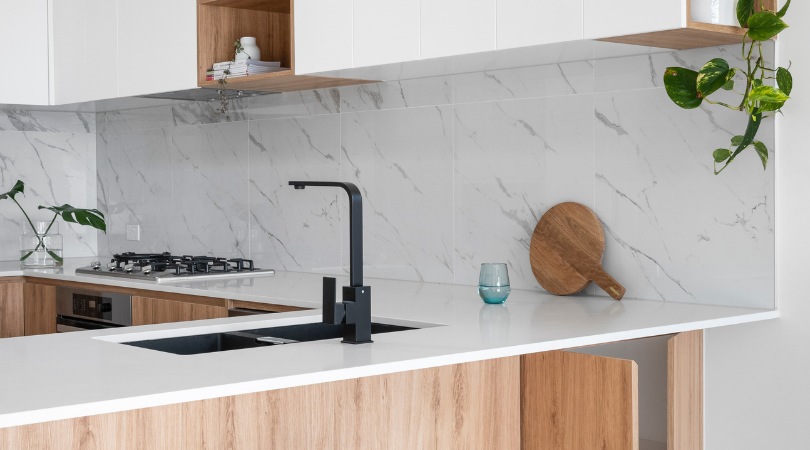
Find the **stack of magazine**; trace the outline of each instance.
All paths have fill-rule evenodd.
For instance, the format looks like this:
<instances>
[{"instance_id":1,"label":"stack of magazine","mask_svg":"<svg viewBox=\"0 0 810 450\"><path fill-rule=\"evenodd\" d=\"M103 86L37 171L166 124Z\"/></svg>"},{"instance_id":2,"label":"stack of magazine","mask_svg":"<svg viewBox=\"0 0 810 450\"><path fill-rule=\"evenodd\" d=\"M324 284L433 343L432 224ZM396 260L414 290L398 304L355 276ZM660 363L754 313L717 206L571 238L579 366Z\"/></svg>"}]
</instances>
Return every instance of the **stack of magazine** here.
<instances>
[{"instance_id":1,"label":"stack of magazine","mask_svg":"<svg viewBox=\"0 0 810 450\"><path fill-rule=\"evenodd\" d=\"M214 64L212 68L207 71L206 80L218 80L232 78L243 77L251 75L287 70L286 68L282 68L280 62L275 62L261 61L250 59L237 62L232 61L220 62Z\"/></svg>"}]
</instances>

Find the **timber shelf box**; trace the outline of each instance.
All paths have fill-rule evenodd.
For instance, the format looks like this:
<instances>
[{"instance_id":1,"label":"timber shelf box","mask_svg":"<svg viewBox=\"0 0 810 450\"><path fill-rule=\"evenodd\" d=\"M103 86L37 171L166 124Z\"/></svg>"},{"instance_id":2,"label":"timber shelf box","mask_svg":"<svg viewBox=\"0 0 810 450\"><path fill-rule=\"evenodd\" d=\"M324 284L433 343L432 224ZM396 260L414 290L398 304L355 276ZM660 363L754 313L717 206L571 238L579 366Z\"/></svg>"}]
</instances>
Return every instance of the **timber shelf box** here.
<instances>
[{"instance_id":1,"label":"timber shelf box","mask_svg":"<svg viewBox=\"0 0 810 450\"><path fill-rule=\"evenodd\" d=\"M294 0L198 0L197 7L198 58L197 67L198 86L208 88L221 88L219 81L206 81L206 73L215 63L234 59L234 41L245 36L256 37L263 61L279 61L286 70L243 77L228 78L225 87L231 89L273 92L283 92L335 87L366 83L371 81L362 80L302 75L295 75L295 54L293 25Z\"/></svg>"},{"instance_id":2,"label":"timber shelf box","mask_svg":"<svg viewBox=\"0 0 810 450\"><path fill-rule=\"evenodd\" d=\"M680 50L736 44L740 44L747 30L738 26L734 26L697 22L692 20L691 7L691 2L686 0L685 19L686 26L681 28L620 36L599 39L604 41L645 46ZM757 0L754 8L758 11L763 8L774 12L777 8L777 0Z\"/></svg>"}]
</instances>

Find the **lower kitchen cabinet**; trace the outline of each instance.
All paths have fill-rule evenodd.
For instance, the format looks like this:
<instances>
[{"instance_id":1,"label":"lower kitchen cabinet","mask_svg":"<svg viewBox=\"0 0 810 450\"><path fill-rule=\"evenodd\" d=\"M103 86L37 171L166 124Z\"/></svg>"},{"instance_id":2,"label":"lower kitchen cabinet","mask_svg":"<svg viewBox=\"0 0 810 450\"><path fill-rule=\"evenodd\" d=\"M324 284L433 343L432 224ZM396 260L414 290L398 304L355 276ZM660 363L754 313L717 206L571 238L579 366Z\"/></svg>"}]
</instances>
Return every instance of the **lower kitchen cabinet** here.
<instances>
[{"instance_id":1,"label":"lower kitchen cabinet","mask_svg":"<svg viewBox=\"0 0 810 450\"><path fill-rule=\"evenodd\" d=\"M521 369L521 395L523 407L521 441L523 450L546 449L571 450L593 449L612 450L639 450L638 409L638 368L635 361L562 351L552 351L522 356Z\"/></svg>"},{"instance_id":2,"label":"lower kitchen cabinet","mask_svg":"<svg viewBox=\"0 0 810 450\"><path fill-rule=\"evenodd\" d=\"M57 290L61 285L82 290L99 291L130 295L132 299L132 325L142 325L199 320L229 317L229 307L232 315L242 315L296 311L306 309L300 307L199 296L133 289L104 285L98 285L28 277L0 277L0 338L56 333L56 316Z\"/></svg>"},{"instance_id":3,"label":"lower kitchen cabinet","mask_svg":"<svg viewBox=\"0 0 810 450\"><path fill-rule=\"evenodd\" d=\"M52 333L56 332L56 286L26 282L23 289L24 293L24 330L26 336Z\"/></svg>"},{"instance_id":4,"label":"lower kitchen cabinet","mask_svg":"<svg viewBox=\"0 0 810 450\"><path fill-rule=\"evenodd\" d=\"M15 337L24 335L24 313L23 290L23 284L22 279L16 278L7 279L0 279L0 338Z\"/></svg>"},{"instance_id":5,"label":"lower kitchen cabinet","mask_svg":"<svg viewBox=\"0 0 810 450\"><path fill-rule=\"evenodd\" d=\"M703 331L692 331L679 334L612 343L577 349L530 354L521 356L522 450L546 449L563 450L599 449L604 450L697 450L703 449Z\"/></svg>"},{"instance_id":6,"label":"lower kitchen cabinet","mask_svg":"<svg viewBox=\"0 0 810 450\"><path fill-rule=\"evenodd\" d=\"M12 448L30 448L144 449L224 449L301 450L324 449L346 450L415 449L520 449L520 357L503 358L317 384L171 405L0 429L0 443L5 442Z\"/></svg>"},{"instance_id":7,"label":"lower kitchen cabinet","mask_svg":"<svg viewBox=\"0 0 810 450\"><path fill-rule=\"evenodd\" d=\"M561 351L552 351L387 374L113 413L0 429L0 440L13 448L162 448L295 450L300 449L423 449L664 450L702 450L702 330L678 334Z\"/></svg>"},{"instance_id":8,"label":"lower kitchen cabinet","mask_svg":"<svg viewBox=\"0 0 810 450\"><path fill-rule=\"evenodd\" d=\"M146 297L132 296L132 326L143 325L218 318L228 317L227 300L211 298L190 298L179 301Z\"/></svg>"}]
</instances>

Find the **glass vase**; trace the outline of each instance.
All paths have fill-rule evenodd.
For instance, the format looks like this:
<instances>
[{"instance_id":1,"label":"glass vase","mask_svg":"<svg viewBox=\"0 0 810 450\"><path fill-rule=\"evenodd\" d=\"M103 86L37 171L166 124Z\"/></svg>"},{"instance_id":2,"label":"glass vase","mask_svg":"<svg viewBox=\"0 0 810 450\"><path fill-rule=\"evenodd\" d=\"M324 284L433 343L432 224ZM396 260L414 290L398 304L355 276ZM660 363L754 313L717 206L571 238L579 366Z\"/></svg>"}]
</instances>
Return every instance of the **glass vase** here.
<instances>
[{"instance_id":1,"label":"glass vase","mask_svg":"<svg viewBox=\"0 0 810 450\"><path fill-rule=\"evenodd\" d=\"M25 223L23 230L23 234L20 235L20 262L22 268L40 268L59 267L63 265L63 237L59 234L58 223L47 221L33 221L34 228L31 227L29 223Z\"/></svg>"}]
</instances>

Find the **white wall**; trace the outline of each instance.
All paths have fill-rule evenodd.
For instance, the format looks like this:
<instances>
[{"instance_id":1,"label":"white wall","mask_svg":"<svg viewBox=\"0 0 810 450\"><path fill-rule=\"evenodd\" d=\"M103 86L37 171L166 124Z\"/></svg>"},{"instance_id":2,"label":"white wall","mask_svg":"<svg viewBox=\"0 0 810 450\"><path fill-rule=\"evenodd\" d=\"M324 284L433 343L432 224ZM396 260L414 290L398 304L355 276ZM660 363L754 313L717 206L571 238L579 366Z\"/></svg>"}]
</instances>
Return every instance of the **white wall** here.
<instances>
[{"instance_id":1,"label":"white wall","mask_svg":"<svg viewBox=\"0 0 810 450\"><path fill-rule=\"evenodd\" d=\"M721 450L804 449L809 445L810 365L810 303L807 293L806 280L809 269L806 257L810 248L808 229L810 222L810 154L808 150L807 125L810 121L810 56L807 50L810 31L799 19L810 17L810 3L794 1L785 20L795 26L780 35L777 46L777 61L785 67L791 60L795 86L792 93L793 99L784 110L785 115L777 120L776 133L778 152L775 159L777 174L776 234L777 300L782 317L777 321L711 330L706 335L706 450Z\"/></svg>"}]
</instances>

